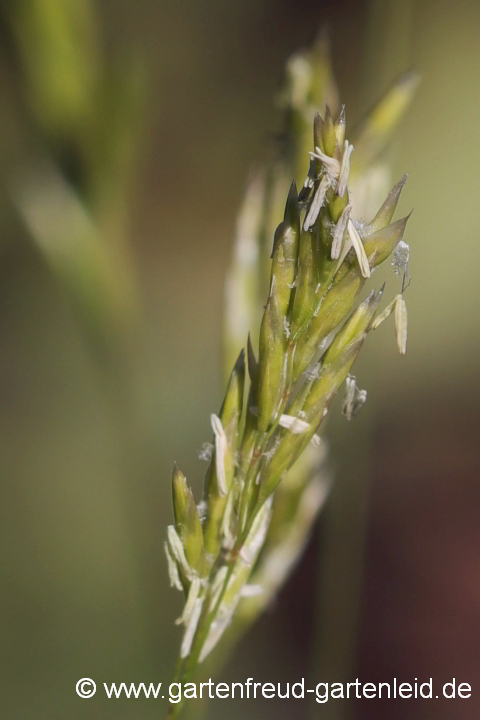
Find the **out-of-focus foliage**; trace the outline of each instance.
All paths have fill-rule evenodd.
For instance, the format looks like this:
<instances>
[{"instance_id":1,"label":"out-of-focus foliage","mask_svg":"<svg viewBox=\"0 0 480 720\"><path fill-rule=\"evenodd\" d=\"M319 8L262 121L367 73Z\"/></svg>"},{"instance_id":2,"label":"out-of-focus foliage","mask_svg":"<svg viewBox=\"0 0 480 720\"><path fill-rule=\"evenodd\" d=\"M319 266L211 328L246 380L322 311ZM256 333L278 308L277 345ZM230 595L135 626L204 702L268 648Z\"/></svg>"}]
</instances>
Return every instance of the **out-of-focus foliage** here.
<instances>
[{"instance_id":1,"label":"out-of-focus foliage","mask_svg":"<svg viewBox=\"0 0 480 720\"><path fill-rule=\"evenodd\" d=\"M31 235L58 277L71 295L82 320L95 330L98 341L130 326L138 304L136 272L129 243L129 195L143 112L143 73L137 59L120 58L118 63L109 62L104 51L95 5L88 0L79 3L74 0L20 0L8 7L6 13L16 53L22 98L29 110L28 127L36 132L40 140L31 167L23 168L13 184L14 199Z\"/></svg>"}]
</instances>

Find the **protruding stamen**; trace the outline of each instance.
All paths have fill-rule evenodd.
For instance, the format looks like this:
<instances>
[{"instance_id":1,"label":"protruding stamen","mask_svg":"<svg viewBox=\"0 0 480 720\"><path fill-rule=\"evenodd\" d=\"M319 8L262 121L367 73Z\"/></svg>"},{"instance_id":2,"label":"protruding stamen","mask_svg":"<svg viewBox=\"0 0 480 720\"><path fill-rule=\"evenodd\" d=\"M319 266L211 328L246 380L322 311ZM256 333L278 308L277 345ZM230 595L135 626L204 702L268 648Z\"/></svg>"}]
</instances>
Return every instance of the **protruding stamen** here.
<instances>
[{"instance_id":1,"label":"protruding stamen","mask_svg":"<svg viewBox=\"0 0 480 720\"><path fill-rule=\"evenodd\" d=\"M333 237L331 252L331 258L336 259L340 257L345 232L352 208L352 205L347 205L335 226Z\"/></svg>"},{"instance_id":2,"label":"protruding stamen","mask_svg":"<svg viewBox=\"0 0 480 720\"><path fill-rule=\"evenodd\" d=\"M350 157L353 150L353 145L349 144L346 140L344 144L344 149L338 183L337 192L338 196L343 197L346 189L349 175L350 167Z\"/></svg>"},{"instance_id":3,"label":"protruding stamen","mask_svg":"<svg viewBox=\"0 0 480 720\"><path fill-rule=\"evenodd\" d=\"M192 613L201 588L201 583L200 578L196 577L191 582L184 609L181 616L175 620L175 624L179 625L182 624L188 625L188 623Z\"/></svg>"},{"instance_id":4,"label":"protruding stamen","mask_svg":"<svg viewBox=\"0 0 480 720\"><path fill-rule=\"evenodd\" d=\"M357 386L355 377L349 375L345 381L345 385L346 389L345 398L342 410L343 415L349 420L353 418L365 403L367 398L367 390L360 390Z\"/></svg>"},{"instance_id":5,"label":"protruding stamen","mask_svg":"<svg viewBox=\"0 0 480 720\"><path fill-rule=\"evenodd\" d=\"M404 356L406 352L407 336L407 324L408 318L406 305L403 296L400 294L395 306L395 322L397 345L400 354Z\"/></svg>"},{"instance_id":6,"label":"protruding stamen","mask_svg":"<svg viewBox=\"0 0 480 720\"><path fill-rule=\"evenodd\" d=\"M328 174L325 174L322 179L317 189L304 222L304 230L307 231L313 226L317 219L324 202L327 191L330 185L330 180Z\"/></svg>"},{"instance_id":7,"label":"protruding stamen","mask_svg":"<svg viewBox=\"0 0 480 720\"><path fill-rule=\"evenodd\" d=\"M335 181L337 181L340 173L340 163L337 159L323 153L319 147L315 147L315 152L309 152L311 157L321 161L325 167L329 176Z\"/></svg>"},{"instance_id":8,"label":"protruding stamen","mask_svg":"<svg viewBox=\"0 0 480 720\"><path fill-rule=\"evenodd\" d=\"M167 542L165 542L164 545L168 568L168 572L170 581L170 586L182 591L183 587L180 580L178 569L178 565L173 557Z\"/></svg>"},{"instance_id":9,"label":"protruding stamen","mask_svg":"<svg viewBox=\"0 0 480 720\"><path fill-rule=\"evenodd\" d=\"M173 557L188 579L191 580L195 576L195 572L189 565L185 555L183 544L174 526L170 524L167 529L167 536L170 550Z\"/></svg>"},{"instance_id":10,"label":"protruding stamen","mask_svg":"<svg viewBox=\"0 0 480 720\"><path fill-rule=\"evenodd\" d=\"M347 223L348 232L359 263L360 268L363 276L368 278L371 274L368 258L365 251L362 240L353 222L349 219Z\"/></svg>"},{"instance_id":11,"label":"protruding stamen","mask_svg":"<svg viewBox=\"0 0 480 720\"><path fill-rule=\"evenodd\" d=\"M301 419L287 414L283 414L280 416L279 425L282 427L289 430L294 434L302 434L310 429L310 424Z\"/></svg>"},{"instance_id":12,"label":"protruding stamen","mask_svg":"<svg viewBox=\"0 0 480 720\"><path fill-rule=\"evenodd\" d=\"M215 438L215 456L217 480L219 492L221 496L226 496L228 492L228 488L226 480L225 469L225 457L228 450L228 441L223 426L219 417L212 413L211 418L211 423Z\"/></svg>"}]
</instances>

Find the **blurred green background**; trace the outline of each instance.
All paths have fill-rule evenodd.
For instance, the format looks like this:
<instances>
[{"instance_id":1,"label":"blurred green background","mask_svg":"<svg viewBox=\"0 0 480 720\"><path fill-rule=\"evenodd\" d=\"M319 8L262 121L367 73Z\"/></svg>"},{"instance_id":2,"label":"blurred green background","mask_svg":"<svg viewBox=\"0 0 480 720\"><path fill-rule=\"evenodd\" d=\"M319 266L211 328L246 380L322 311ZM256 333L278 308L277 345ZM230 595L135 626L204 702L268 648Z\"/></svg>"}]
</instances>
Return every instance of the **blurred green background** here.
<instances>
[{"instance_id":1,"label":"blurred green background","mask_svg":"<svg viewBox=\"0 0 480 720\"><path fill-rule=\"evenodd\" d=\"M471 700L339 702L322 706L293 700L213 701L207 717L303 717L474 720L480 709L475 683L480 677L480 498L478 339L480 236L477 218L480 158L479 4L465 0L357 0L295 3L291 0L167 1L139 0L2 0L0 14L0 375L2 500L0 514L2 716L10 718L151 718L165 715L167 701L78 699L74 683L85 675L99 682L170 681L181 632L173 623L180 610L179 597L169 589L162 543L170 517L170 463L178 459L198 495L204 470L197 453L210 436L209 417L222 400L221 344L223 285L231 255L236 215L250 167L262 160L280 119L274 101L288 56L312 42L320 25L329 26L334 69L350 125L355 123L401 71L415 66L423 81L394 141L391 158L393 179L410 172L398 216L415 207L406 238L412 247L408 354L397 356L392 325L374 334L355 369L361 387L368 387L369 401L356 422L344 423L338 405L329 428L336 485L304 558L275 605L243 642L214 680L310 681L429 679L472 683Z\"/></svg>"}]
</instances>

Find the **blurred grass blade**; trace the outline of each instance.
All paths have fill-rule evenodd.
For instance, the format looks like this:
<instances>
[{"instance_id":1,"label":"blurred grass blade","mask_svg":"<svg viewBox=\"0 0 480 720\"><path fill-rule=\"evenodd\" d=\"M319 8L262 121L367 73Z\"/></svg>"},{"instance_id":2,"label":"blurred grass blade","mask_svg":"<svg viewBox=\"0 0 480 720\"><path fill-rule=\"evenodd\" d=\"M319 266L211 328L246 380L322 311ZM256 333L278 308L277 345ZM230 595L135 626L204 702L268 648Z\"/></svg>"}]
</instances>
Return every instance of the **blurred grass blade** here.
<instances>
[{"instance_id":1,"label":"blurred grass blade","mask_svg":"<svg viewBox=\"0 0 480 720\"><path fill-rule=\"evenodd\" d=\"M352 134L352 143L355 149L355 164L357 172L361 172L379 157L388 144L394 131L403 117L412 100L420 81L420 77L416 71L409 71L398 78L382 98L367 115L356 131Z\"/></svg>"},{"instance_id":2,"label":"blurred grass blade","mask_svg":"<svg viewBox=\"0 0 480 720\"><path fill-rule=\"evenodd\" d=\"M120 252L108 247L88 213L72 189L52 167L47 167L34 175L18 177L13 188L14 202L37 245L56 275L63 283L85 321L103 336L122 331L130 326L136 313L137 300L135 290L132 284L131 269Z\"/></svg>"}]
</instances>

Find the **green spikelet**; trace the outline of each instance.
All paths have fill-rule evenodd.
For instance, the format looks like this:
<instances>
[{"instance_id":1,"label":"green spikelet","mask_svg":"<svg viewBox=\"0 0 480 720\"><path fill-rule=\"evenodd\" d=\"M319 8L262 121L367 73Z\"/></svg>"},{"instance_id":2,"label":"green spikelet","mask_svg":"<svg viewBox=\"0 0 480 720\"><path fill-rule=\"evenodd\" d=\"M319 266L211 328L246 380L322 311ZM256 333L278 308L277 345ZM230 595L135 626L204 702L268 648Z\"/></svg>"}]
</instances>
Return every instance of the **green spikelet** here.
<instances>
[{"instance_id":1,"label":"green spikelet","mask_svg":"<svg viewBox=\"0 0 480 720\"><path fill-rule=\"evenodd\" d=\"M261 497L266 498L272 493L283 475L301 454L312 438L323 420L335 395L347 376L364 342L382 295L382 291L377 293L373 291L366 301L360 305L343 328L338 333L315 374L308 380L287 411L289 416L300 419L309 426L301 432L280 428L271 443L271 448L274 452L266 473L266 478L260 492Z\"/></svg>"},{"instance_id":2,"label":"green spikelet","mask_svg":"<svg viewBox=\"0 0 480 720\"><path fill-rule=\"evenodd\" d=\"M296 185L292 183L286 204L284 220L276 229L272 253L272 267L271 276L275 278L276 301L277 301L279 314L283 316L287 313L292 293L292 288L296 272L300 233L300 215Z\"/></svg>"},{"instance_id":3,"label":"green spikelet","mask_svg":"<svg viewBox=\"0 0 480 720\"><path fill-rule=\"evenodd\" d=\"M204 549L203 534L199 515L192 492L188 485L184 475L175 462L172 474L172 496L176 531L183 544L186 559L191 568L201 575L204 569Z\"/></svg>"},{"instance_id":4,"label":"green spikelet","mask_svg":"<svg viewBox=\"0 0 480 720\"><path fill-rule=\"evenodd\" d=\"M354 255L348 256L336 274L332 284L322 296L320 309L314 315L306 332L299 338L295 355L293 375L295 381L306 370L325 339L343 320L348 314L366 282ZM376 267L389 257L403 237L409 216L393 223L391 221L406 179L406 175L400 182L395 185L375 217L366 227L363 239L364 248L371 267Z\"/></svg>"},{"instance_id":5,"label":"green spikelet","mask_svg":"<svg viewBox=\"0 0 480 720\"><path fill-rule=\"evenodd\" d=\"M260 330L259 351L258 428L261 432L265 432L271 423L275 420L284 391L286 378L286 361L285 354L287 342L285 332L284 317L281 313L277 296L276 276L272 276L270 295L265 310Z\"/></svg>"}]
</instances>

